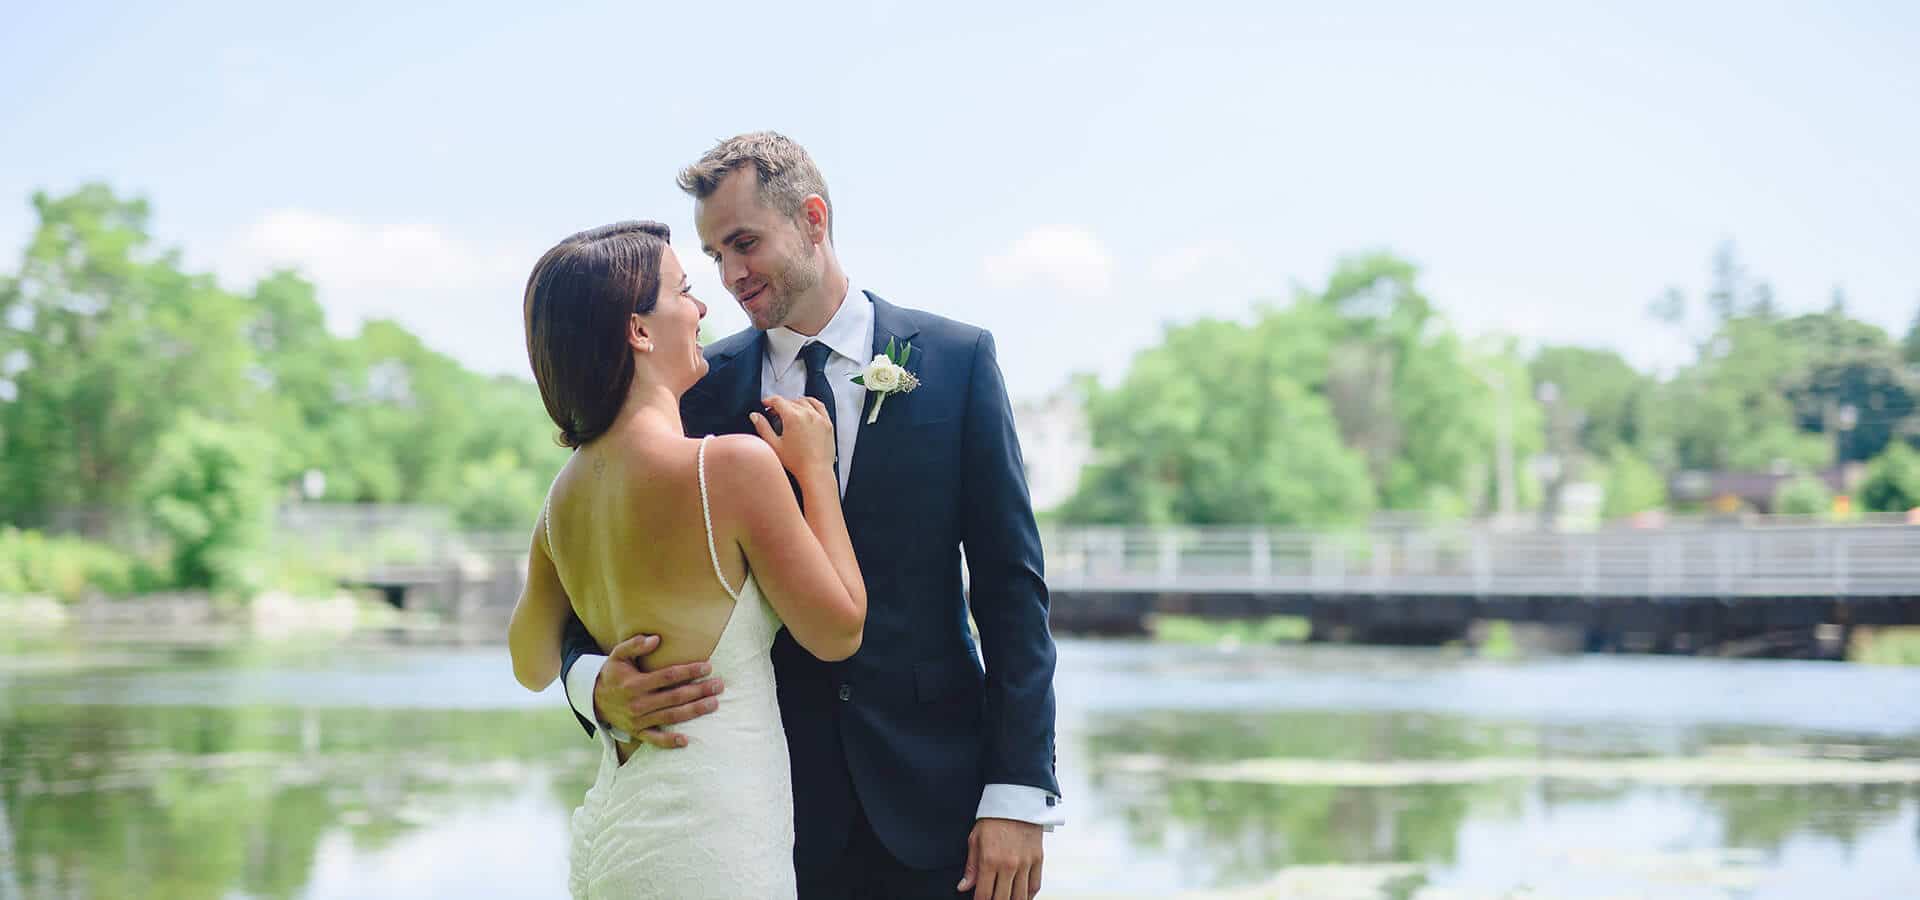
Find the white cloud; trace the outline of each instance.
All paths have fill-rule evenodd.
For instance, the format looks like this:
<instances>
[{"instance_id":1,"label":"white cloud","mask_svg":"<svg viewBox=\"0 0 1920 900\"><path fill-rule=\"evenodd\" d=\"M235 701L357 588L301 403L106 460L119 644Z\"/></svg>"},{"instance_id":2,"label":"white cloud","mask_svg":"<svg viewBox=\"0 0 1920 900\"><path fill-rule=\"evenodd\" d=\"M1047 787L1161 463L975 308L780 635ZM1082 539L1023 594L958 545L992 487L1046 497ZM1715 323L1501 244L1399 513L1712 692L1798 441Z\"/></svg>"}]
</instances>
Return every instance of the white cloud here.
<instances>
[{"instance_id":1,"label":"white cloud","mask_svg":"<svg viewBox=\"0 0 1920 900\"><path fill-rule=\"evenodd\" d=\"M520 323L520 297L528 271L543 248L535 244L492 245L460 236L440 224L365 222L308 210L286 209L269 212L226 241L214 264L225 282L240 290L273 268L293 267L315 284L331 330L350 335L367 319L391 317L419 334L428 345L483 371L524 373L527 367Z\"/></svg>"},{"instance_id":2,"label":"white cloud","mask_svg":"<svg viewBox=\"0 0 1920 900\"><path fill-rule=\"evenodd\" d=\"M1080 226L1052 225L1033 228L1004 250L988 257L984 262L985 274L990 283L1002 288L1038 285L1054 287L1085 296L1107 295L1113 285L1113 262L1110 253L1090 230Z\"/></svg>"}]
</instances>

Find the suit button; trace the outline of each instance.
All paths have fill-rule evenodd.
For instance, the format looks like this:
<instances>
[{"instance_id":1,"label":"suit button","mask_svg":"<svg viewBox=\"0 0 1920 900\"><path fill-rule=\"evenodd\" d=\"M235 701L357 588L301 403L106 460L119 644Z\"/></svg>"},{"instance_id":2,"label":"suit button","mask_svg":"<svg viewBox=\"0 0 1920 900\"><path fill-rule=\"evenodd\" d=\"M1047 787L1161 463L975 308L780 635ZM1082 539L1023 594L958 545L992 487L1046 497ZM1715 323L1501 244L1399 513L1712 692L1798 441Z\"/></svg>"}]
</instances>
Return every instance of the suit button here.
<instances>
[{"instance_id":1,"label":"suit button","mask_svg":"<svg viewBox=\"0 0 1920 900\"><path fill-rule=\"evenodd\" d=\"M842 701L849 701L852 693L851 686L846 684L841 684L838 690L838 698Z\"/></svg>"}]
</instances>

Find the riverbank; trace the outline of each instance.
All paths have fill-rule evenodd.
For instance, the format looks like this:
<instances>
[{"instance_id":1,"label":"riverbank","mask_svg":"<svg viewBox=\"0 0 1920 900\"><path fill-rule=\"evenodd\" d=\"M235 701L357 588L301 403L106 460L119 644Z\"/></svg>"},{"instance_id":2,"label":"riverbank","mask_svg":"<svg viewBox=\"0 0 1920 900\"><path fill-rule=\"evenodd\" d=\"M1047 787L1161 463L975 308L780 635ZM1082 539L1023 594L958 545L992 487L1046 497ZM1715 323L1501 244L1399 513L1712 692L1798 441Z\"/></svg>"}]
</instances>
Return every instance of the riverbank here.
<instances>
[{"instance_id":1,"label":"riverbank","mask_svg":"<svg viewBox=\"0 0 1920 900\"><path fill-rule=\"evenodd\" d=\"M1155 641L1173 644L1226 647L1296 643L1304 642L1309 632L1309 622L1303 617L1277 616L1246 620L1214 620L1190 616L1155 615L1149 623L1149 631ZM1574 644L1550 627L1494 620L1477 624L1469 641L1475 655L1491 659L1507 659L1525 655L1556 655L1578 652ZM1870 665L1920 666L1920 627L1857 627L1847 649L1846 661Z\"/></svg>"},{"instance_id":2,"label":"riverbank","mask_svg":"<svg viewBox=\"0 0 1920 900\"><path fill-rule=\"evenodd\" d=\"M207 592L172 592L120 598L97 596L67 603L45 595L0 595L0 629L16 632L52 632L70 629L145 627L169 630L216 627L238 630L261 638L307 633L346 633L361 628L391 626L401 615L387 606L342 592L311 597L271 591L246 600L217 596Z\"/></svg>"}]
</instances>

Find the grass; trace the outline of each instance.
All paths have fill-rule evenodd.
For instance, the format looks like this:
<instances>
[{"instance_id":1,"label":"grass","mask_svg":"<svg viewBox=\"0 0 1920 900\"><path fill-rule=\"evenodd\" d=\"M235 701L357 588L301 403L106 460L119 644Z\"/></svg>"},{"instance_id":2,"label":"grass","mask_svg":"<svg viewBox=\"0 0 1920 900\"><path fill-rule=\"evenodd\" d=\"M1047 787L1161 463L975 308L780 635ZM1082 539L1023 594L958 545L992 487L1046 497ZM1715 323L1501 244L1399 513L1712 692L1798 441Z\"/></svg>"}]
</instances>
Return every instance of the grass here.
<instances>
[{"instance_id":1,"label":"grass","mask_svg":"<svg viewBox=\"0 0 1920 900\"><path fill-rule=\"evenodd\" d=\"M1920 627L1890 627L1886 628L1857 628L1847 655L1849 660L1870 665L1920 666Z\"/></svg>"},{"instance_id":2,"label":"grass","mask_svg":"<svg viewBox=\"0 0 1920 900\"><path fill-rule=\"evenodd\" d=\"M1309 621L1302 617L1274 616L1250 620L1217 620L1181 615L1154 615L1149 622L1149 629L1155 639L1171 643L1194 644L1218 644L1224 642L1246 644L1267 644L1304 641L1309 631Z\"/></svg>"}]
</instances>

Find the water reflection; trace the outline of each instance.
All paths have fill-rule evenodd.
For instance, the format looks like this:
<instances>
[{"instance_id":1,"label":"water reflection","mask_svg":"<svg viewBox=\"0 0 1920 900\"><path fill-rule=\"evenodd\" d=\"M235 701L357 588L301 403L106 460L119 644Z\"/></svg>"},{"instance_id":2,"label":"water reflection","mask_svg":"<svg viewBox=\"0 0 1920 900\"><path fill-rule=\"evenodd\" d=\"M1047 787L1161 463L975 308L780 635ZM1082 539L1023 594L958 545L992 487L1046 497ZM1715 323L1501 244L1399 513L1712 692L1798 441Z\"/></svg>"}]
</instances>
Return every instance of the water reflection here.
<instances>
[{"instance_id":1,"label":"water reflection","mask_svg":"<svg viewBox=\"0 0 1920 900\"><path fill-rule=\"evenodd\" d=\"M1568 701L1555 715L1509 714L1570 683L1592 692L1665 678L1677 694L1706 694L1728 675L1714 667L1486 667L1427 655L1226 655L1128 645L1068 643L1061 654L1061 762L1073 818L1048 843L1048 897L1164 896L1194 889L1232 897L1454 898L1520 896L1883 897L1885 885L1920 882L1920 780L1822 779L1849 766L1920 760L1920 734L1875 729L1878 713L1817 708L1797 727L1791 711L1818 705L1783 699L1766 680L1795 670L1737 670L1772 695L1761 725L1733 723L1740 709L1630 718L1620 697ZM595 758L555 696L528 696L512 685L500 649L368 645L308 650L214 643L182 647L10 647L0 657L0 897L312 898L376 896L555 897L563 895L566 817L588 786ZM1817 682L1877 697L1913 685L1911 673L1832 667ZM1397 709L1384 681L1418 697ZM1672 765L1650 780L1636 765ZM1303 676L1328 694L1306 696Z\"/></svg>"},{"instance_id":2,"label":"water reflection","mask_svg":"<svg viewBox=\"0 0 1920 900\"><path fill-rule=\"evenodd\" d=\"M1824 733L1817 744L1785 729L1712 726L1636 734L1631 728L1492 722L1427 714L1304 712L1152 714L1099 716L1087 732L1092 785L1123 819L1136 846L1181 852L1194 879L1216 885L1257 883L1289 865L1415 863L1430 871L1462 864L1459 841L1469 824L1539 825L1571 810L1620 809L1639 797L1653 797L1683 806L1703 846L1756 851L1726 858L1776 863L1795 839L1817 838L1837 846L1842 860L1851 860L1864 835L1885 831L1920 806L1920 788L1912 784L1741 784L1737 758L1714 754L1768 746L1774 754L1796 754L1811 768L1825 755L1887 759L1919 755L1914 740ZM1451 760L1482 759L1514 761L1570 756L1586 761L1642 762L1654 753L1693 755L1703 785L1652 785L1627 781L1590 780L1477 777L1446 784ZM1273 766L1275 784L1216 775L1237 770L1217 764L1250 761L1375 761L1391 765L1358 768L1357 784L1325 783L1338 766ZM1405 880L1381 888L1383 897L1418 884ZM1912 834L1909 855L1920 858L1920 834ZM1383 771L1404 783L1373 784Z\"/></svg>"},{"instance_id":3,"label":"water reflection","mask_svg":"<svg viewBox=\"0 0 1920 900\"><path fill-rule=\"evenodd\" d=\"M561 812L574 806L590 781L590 757L547 716L525 713L436 713L320 709L91 707L79 718L67 707L27 706L9 710L0 734L0 795L13 845L8 860L24 897L220 897L236 890L257 898L305 897L322 838L333 835L361 854L376 853L419 829L436 827L503 802L532 781L546 784L545 801Z\"/></svg>"}]
</instances>

